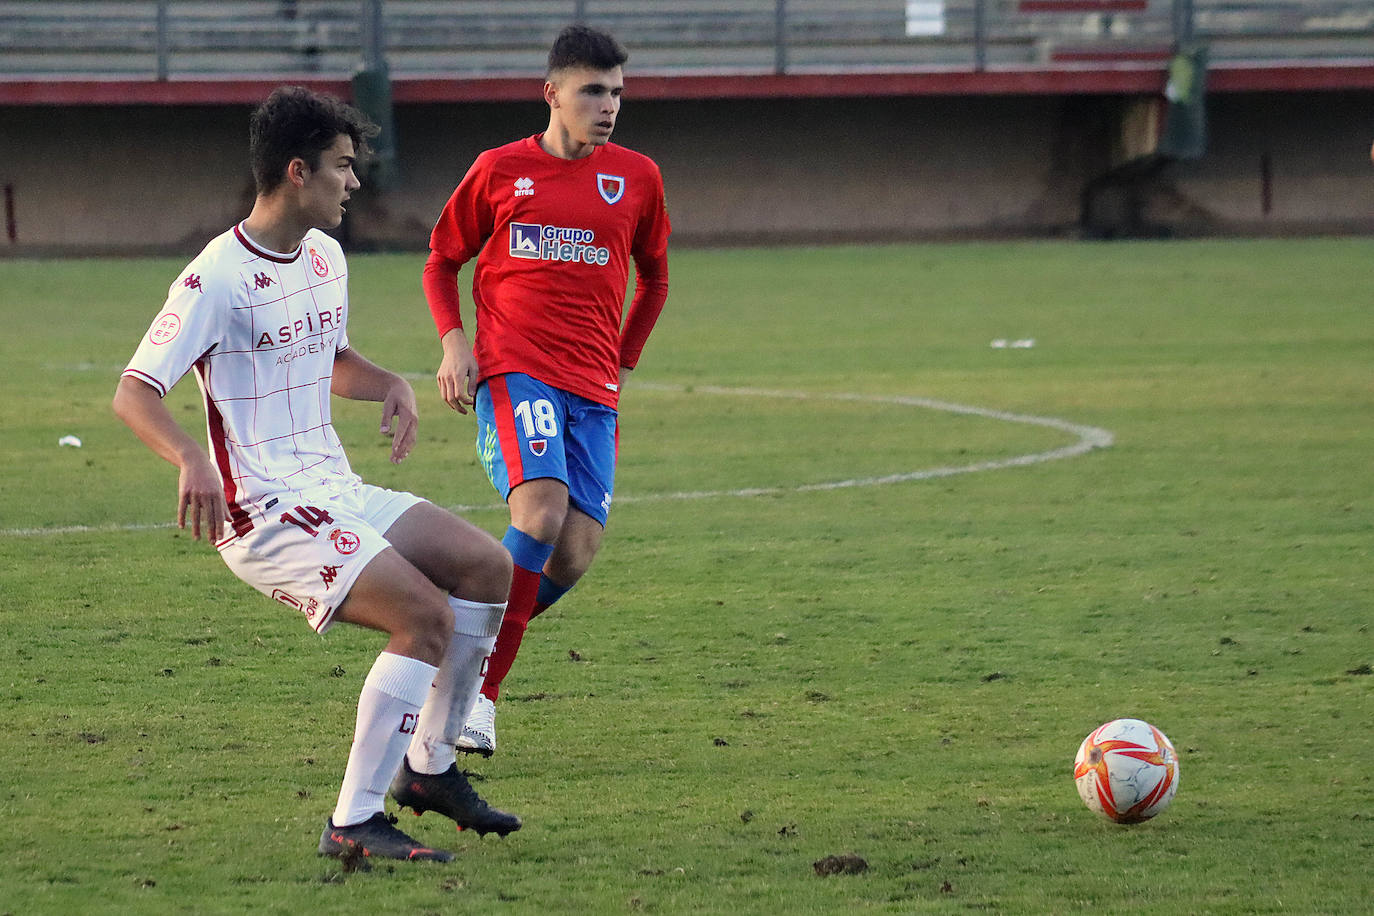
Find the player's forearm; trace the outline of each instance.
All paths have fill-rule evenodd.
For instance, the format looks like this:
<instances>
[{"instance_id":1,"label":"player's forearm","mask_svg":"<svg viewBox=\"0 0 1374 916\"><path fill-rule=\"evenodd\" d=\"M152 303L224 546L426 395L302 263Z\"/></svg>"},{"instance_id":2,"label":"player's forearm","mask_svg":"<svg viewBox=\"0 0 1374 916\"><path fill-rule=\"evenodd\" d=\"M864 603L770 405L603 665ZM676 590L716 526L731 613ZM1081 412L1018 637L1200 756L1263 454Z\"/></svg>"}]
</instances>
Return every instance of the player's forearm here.
<instances>
[{"instance_id":1,"label":"player's forearm","mask_svg":"<svg viewBox=\"0 0 1374 916\"><path fill-rule=\"evenodd\" d=\"M178 424L156 391L145 382L126 376L120 379L112 404L113 411L153 452L175 466L182 468L205 455L205 449Z\"/></svg>"},{"instance_id":2,"label":"player's forearm","mask_svg":"<svg viewBox=\"0 0 1374 916\"><path fill-rule=\"evenodd\" d=\"M408 382L398 375L371 362L351 348L336 354L331 383L331 393L336 396L359 401L384 401L392 390L399 386L409 386Z\"/></svg>"},{"instance_id":3,"label":"player's forearm","mask_svg":"<svg viewBox=\"0 0 1374 916\"><path fill-rule=\"evenodd\" d=\"M451 355L455 357L471 352L471 346L462 328L451 328L440 337L441 346L445 355Z\"/></svg>"}]
</instances>

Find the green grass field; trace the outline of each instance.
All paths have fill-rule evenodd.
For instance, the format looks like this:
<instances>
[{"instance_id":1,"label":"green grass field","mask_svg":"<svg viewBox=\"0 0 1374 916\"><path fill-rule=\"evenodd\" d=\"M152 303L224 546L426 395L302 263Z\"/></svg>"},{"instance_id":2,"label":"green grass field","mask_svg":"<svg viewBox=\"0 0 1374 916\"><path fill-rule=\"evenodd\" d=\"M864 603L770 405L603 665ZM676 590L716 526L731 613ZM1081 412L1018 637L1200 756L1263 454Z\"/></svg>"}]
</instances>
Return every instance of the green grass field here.
<instances>
[{"instance_id":1,"label":"green grass field","mask_svg":"<svg viewBox=\"0 0 1374 916\"><path fill-rule=\"evenodd\" d=\"M459 854L451 866L386 864L352 873L313 851L345 763L357 693L382 639L344 627L324 638L232 577L212 551L172 528L176 477L109 413L113 385L183 260L0 262L3 457L0 462L0 815L0 913L718 913L957 912L1374 913L1374 642L1370 585L1374 538L1374 240L942 245L676 252L670 302L624 401L618 499L602 555L584 583L532 627L500 708L500 753L475 767L487 798L524 816L526 828L504 840L457 834L434 814L401 825ZM336 421L356 468L374 483L414 490L500 534L506 522L474 458L472 420L443 410L430 380L439 354L419 288L420 255L354 257L350 337L361 353L413 377L422 408L421 443L403 466L390 466L373 404L336 403ZM1181 755L1181 791L1162 817L1132 829L1106 823L1082 807L1069 776L1074 750L1096 724L1125 714L1148 719L1171 736ZM1001 463L1074 445L1072 431L919 405L922 398L1105 429L1115 443L1074 457L923 479L920 472ZM198 394L188 378L168 401L203 436ZM812 863L842 853L867 861L864 873L819 877ZM992 349L994 339L1035 338L1031 349Z\"/></svg>"}]
</instances>

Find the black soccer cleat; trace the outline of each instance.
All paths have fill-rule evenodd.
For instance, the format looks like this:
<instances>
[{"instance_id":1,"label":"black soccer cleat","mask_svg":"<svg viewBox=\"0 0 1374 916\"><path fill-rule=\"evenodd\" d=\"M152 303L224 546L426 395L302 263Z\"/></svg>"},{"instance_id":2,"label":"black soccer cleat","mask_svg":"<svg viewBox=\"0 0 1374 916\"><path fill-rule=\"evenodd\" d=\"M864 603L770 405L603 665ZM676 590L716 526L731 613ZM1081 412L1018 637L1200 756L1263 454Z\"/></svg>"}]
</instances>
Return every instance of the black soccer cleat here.
<instances>
[{"instance_id":1,"label":"black soccer cleat","mask_svg":"<svg viewBox=\"0 0 1374 916\"><path fill-rule=\"evenodd\" d=\"M522 822L518 816L492 807L477 794L463 773L458 770L455 762L442 774L426 774L414 772L406 758L390 788L391 795L399 805L413 809L417 816L426 811L434 811L453 819L460 829L473 829L481 836L492 831L502 837L521 828Z\"/></svg>"},{"instance_id":2,"label":"black soccer cleat","mask_svg":"<svg viewBox=\"0 0 1374 916\"><path fill-rule=\"evenodd\" d=\"M394 815L379 812L360 824L341 827L334 826L332 816L328 819L319 844L319 854L323 856L342 857L360 854L367 857L418 861L423 860L450 862L454 857L452 853L423 846L394 825L396 819Z\"/></svg>"}]
</instances>

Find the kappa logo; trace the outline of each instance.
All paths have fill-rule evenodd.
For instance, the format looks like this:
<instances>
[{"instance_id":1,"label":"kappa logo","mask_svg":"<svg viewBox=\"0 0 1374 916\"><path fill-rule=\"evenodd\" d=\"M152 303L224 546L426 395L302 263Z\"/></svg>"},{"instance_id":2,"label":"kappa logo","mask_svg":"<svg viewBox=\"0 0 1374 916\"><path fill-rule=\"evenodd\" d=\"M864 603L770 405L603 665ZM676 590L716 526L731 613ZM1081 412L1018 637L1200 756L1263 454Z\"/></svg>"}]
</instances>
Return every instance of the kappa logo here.
<instances>
[{"instance_id":1,"label":"kappa logo","mask_svg":"<svg viewBox=\"0 0 1374 916\"><path fill-rule=\"evenodd\" d=\"M321 576L325 586L326 590L328 590L337 577L338 571L340 567L336 565L332 566L327 565L322 567L321 572Z\"/></svg>"},{"instance_id":2,"label":"kappa logo","mask_svg":"<svg viewBox=\"0 0 1374 916\"><path fill-rule=\"evenodd\" d=\"M531 453L536 457L541 457L546 453L547 447L547 439L531 439L528 443Z\"/></svg>"},{"instance_id":3,"label":"kappa logo","mask_svg":"<svg viewBox=\"0 0 1374 916\"><path fill-rule=\"evenodd\" d=\"M626 182L623 176L612 175L604 173L596 173L597 188L600 195L605 202L612 205L616 204L623 196L626 186Z\"/></svg>"},{"instance_id":4,"label":"kappa logo","mask_svg":"<svg viewBox=\"0 0 1374 916\"><path fill-rule=\"evenodd\" d=\"M255 285L255 289L263 289L272 286L275 281L264 272L259 272L254 277Z\"/></svg>"},{"instance_id":5,"label":"kappa logo","mask_svg":"<svg viewBox=\"0 0 1374 916\"><path fill-rule=\"evenodd\" d=\"M182 285L187 288L193 289L199 292L203 292L203 289L200 277L194 274L189 274L183 281Z\"/></svg>"},{"instance_id":6,"label":"kappa logo","mask_svg":"<svg viewBox=\"0 0 1374 916\"><path fill-rule=\"evenodd\" d=\"M521 177L514 182L515 191L513 196L517 197L525 197L534 195L534 183L532 179L528 177Z\"/></svg>"}]
</instances>

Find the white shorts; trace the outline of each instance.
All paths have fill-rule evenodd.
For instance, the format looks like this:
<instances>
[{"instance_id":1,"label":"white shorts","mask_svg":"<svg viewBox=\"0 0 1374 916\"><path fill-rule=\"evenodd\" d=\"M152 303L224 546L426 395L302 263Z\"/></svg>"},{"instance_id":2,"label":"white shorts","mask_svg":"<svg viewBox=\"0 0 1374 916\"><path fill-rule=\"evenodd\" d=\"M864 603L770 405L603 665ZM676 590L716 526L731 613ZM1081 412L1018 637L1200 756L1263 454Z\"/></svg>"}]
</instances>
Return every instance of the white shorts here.
<instances>
[{"instance_id":1,"label":"white shorts","mask_svg":"<svg viewBox=\"0 0 1374 916\"><path fill-rule=\"evenodd\" d=\"M269 597L303 613L310 627L322 634L334 623L334 614L367 564L390 545L384 534L405 511L425 500L412 494L359 483L358 487L337 495L313 496L296 506L288 497L257 519L252 531L217 545L223 559L235 575Z\"/></svg>"}]
</instances>

